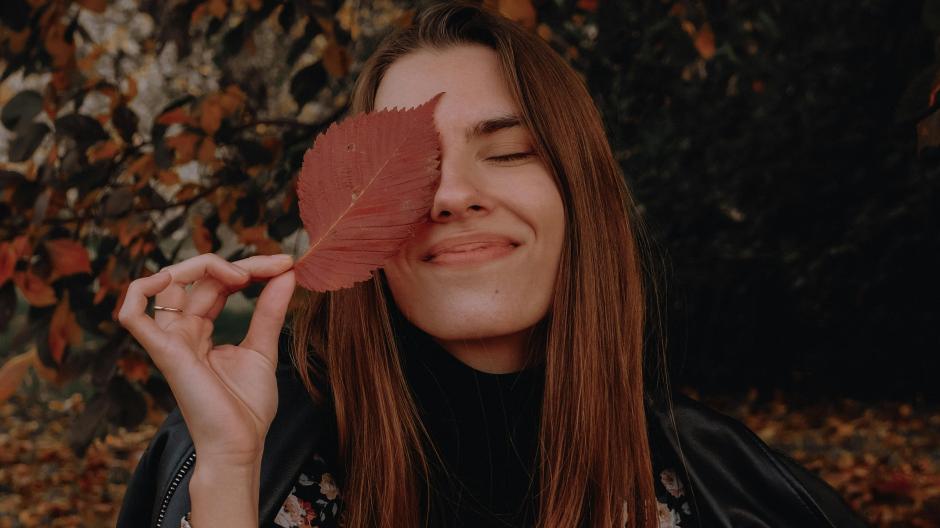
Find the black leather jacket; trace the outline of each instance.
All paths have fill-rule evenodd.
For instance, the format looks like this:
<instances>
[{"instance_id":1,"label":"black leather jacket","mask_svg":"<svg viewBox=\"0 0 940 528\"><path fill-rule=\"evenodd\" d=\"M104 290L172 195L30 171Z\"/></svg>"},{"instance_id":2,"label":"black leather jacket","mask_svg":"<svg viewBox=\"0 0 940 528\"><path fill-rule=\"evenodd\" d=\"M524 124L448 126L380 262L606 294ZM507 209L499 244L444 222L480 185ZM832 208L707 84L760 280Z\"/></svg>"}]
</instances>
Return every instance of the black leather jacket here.
<instances>
[{"instance_id":1,"label":"black leather jacket","mask_svg":"<svg viewBox=\"0 0 940 528\"><path fill-rule=\"evenodd\" d=\"M659 452L653 455L676 458L681 451L685 458L686 482L690 483L694 516L703 527L767 528L866 527L832 488L788 457L770 448L741 423L686 397L676 395L674 405L675 429L668 414L647 402L650 440ZM170 414L145 451L127 488L117 524L118 528L179 527L180 519L191 509L188 488L195 459L193 444L178 408ZM269 526L289 493L301 466L324 435L323 425L333 418L323 411L316 409L290 363L283 360L278 368L279 408L266 439L261 467L259 525Z\"/></svg>"}]
</instances>

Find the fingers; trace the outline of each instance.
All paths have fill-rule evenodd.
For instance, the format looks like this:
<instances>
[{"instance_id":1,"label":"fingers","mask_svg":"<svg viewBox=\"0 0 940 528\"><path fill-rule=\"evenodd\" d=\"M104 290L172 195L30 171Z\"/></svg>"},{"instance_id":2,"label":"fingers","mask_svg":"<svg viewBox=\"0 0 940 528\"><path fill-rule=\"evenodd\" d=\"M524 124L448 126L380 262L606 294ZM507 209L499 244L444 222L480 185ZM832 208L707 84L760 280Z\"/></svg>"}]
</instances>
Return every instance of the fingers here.
<instances>
[{"instance_id":1,"label":"fingers","mask_svg":"<svg viewBox=\"0 0 940 528\"><path fill-rule=\"evenodd\" d=\"M174 282L180 284L189 284L210 276L215 278L225 284L242 284L247 283L250 277L247 271L215 254L205 253L164 268L163 271L170 273L173 277Z\"/></svg>"},{"instance_id":2,"label":"fingers","mask_svg":"<svg viewBox=\"0 0 940 528\"><path fill-rule=\"evenodd\" d=\"M252 278L270 278L282 274L293 266L293 258L289 255L284 254L282 255L259 255L236 261L234 264L248 272Z\"/></svg>"},{"instance_id":3,"label":"fingers","mask_svg":"<svg viewBox=\"0 0 940 528\"><path fill-rule=\"evenodd\" d=\"M290 270L271 279L262 292L258 300L250 323L248 332L241 346L262 352L276 364L277 358L277 350L279 334L284 322L288 306L296 284L294 271Z\"/></svg>"},{"instance_id":4,"label":"fingers","mask_svg":"<svg viewBox=\"0 0 940 528\"><path fill-rule=\"evenodd\" d=\"M229 295L246 287L251 281L239 282L226 282L222 279L217 278L209 272L211 276L198 281L191 291L185 301L184 311L187 313L214 319L224 306L225 300ZM280 274L290 268L293 260L289 255L279 256L262 256L258 255L231 263L249 274L250 279L257 280L266 279Z\"/></svg>"},{"instance_id":5,"label":"fingers","mask_svg":"<svg viewBox=\"0 0 940 528\"><path fill-rule=\"evenodd\" d=\"M169 273L161 272L151 276L134 280L128 287L123 304L118 314L118 320L140 343L143 347L149 350L164 340L163 332L153 319L148 316L145 312L147 306L148 298L160 292L170 285L172 277Z\"/></svg>"}]
</instances>

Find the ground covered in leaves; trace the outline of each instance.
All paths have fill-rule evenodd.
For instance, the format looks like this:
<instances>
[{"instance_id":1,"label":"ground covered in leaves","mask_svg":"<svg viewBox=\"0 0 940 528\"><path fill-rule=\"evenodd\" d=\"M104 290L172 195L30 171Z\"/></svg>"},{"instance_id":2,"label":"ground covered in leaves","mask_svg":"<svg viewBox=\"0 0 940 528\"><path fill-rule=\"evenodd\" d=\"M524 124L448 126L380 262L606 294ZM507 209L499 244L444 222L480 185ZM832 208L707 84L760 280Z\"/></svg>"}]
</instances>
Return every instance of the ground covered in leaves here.
<instances>
[{"instance_id":1,"label":"ground covered in leaves","mask_svg":"<svg viewBox=\"0 0 940 528\"><path fill-rule=\"evenodd\" d=\"M768 444L786 453L819 475L840 492L850 505L875 527L940 527L940 409L936 406L914 406L904 403L863 403L848 399L808 405L788 405L786 398L779 396L768 402L758 403L754 393L737 401L724 398L703 398L707 403L742 421Z\"/></svg>"},{"instance_id":2,"label":"ground covered in leaves","mask_svg":"<svg viewBox=\"0 0 940 528\"><path fill-rule=\"evenodd\" d=\"M940 527L940 408L887 403L864 404L850 400L794 406L779 398L761 404L753 397L739 400L706 398L708 403L741 420L769 444L784 451L831 483L862 516L878 527ZM113 527L128 478L163 416L153 411L142 426L134 432L116 428L91 444L82 458L70 451L65 440L70 423L85 405L79 393L63 400L17 394L0 407L0 528L35 527Z\"/></svg>"}]
</instances>

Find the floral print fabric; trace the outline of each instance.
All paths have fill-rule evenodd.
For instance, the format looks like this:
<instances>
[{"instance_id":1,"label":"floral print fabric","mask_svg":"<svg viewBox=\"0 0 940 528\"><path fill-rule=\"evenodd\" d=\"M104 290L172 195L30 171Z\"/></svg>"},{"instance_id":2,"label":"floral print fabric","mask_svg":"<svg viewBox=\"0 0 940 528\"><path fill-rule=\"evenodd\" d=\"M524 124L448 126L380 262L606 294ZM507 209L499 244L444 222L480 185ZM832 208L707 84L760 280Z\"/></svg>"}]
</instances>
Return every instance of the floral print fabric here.
<instances>
[{"instance_id":1,"label":"floral print fabric","mask_svg":"<svg viewBox=\"0 0 940 528\"><path fill-rule=\"evenodd\" d=\"M341 493L326 462L319 454L315 454L302 468L291 491L278 512L271 526L278 528L338 528L343 526L342 519L343 514ZM654 485L657 500L658 528L686 528L692 525L692 510L686 496L686 486L674 469L663 469L658 472ZM192 528L186 517L181 520L180 528Z\"/></svg>"}]
</instances>

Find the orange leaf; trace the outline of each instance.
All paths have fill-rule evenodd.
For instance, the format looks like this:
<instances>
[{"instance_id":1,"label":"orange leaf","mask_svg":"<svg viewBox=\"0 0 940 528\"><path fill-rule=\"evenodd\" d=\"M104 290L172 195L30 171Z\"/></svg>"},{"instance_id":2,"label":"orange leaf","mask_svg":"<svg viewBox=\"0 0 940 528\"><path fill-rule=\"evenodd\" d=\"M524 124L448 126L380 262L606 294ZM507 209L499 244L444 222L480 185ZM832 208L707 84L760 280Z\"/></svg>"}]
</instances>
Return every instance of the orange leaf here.
<instances>
[{"instance_id":1,"label":"orange leaf","mask_svg":"<svg viewBox=\"0 0 940 528\"><path fill-rule=\"evenodd\" d=\"M117 364L124 377L131 381L146 382L150 376L150 366L144 361L135 357L128 357L126 358L122 358L117 361Z\"/></svg>"},{"instance_id":2,"label":"orange leaf","mask_svg":"<svg viewBox=\"0 0 940 528\"><path fill-rule=\"evenodd\" d=\"M310 239L310 249L295 263L298 283L309 290L324 291L345 288L370 278L372 271L384 265L414 234L416 228L426 221L440 177L440 151L439 134L433 122L433 113L442 93L412 109L392 109L356 116L330 126L305 154L297 189L301 219Z\"/></svg>"},{"instance_id":3,"label":"orange leaf","mask_svg":"<svg viewBox=\"0 0 940 528\"><path fill-rule=\"evenodd\" d=\"M257 254L270 255L281 253L281 249L280 244L276 241L268 238L266 225L260 225L242 229L239 233L239 240L245 244L254 246Z\"/></svg>"},{"instance_id":4,"label":"orange leaf","mask_svg":"<svg viewBox=\"0 0 940 528\"><path fill-rule=\"evenodd\" d=\"M49 27L44 37L43 42L44 46L49 54L52 58L53 68L60 69L72 64L75 59L75 45L66 41L65 37L66 29L65 25L59 22L54 22Z\"/></svg>"},{"instance_id":5,"label":"orange leaf","mask_svg":"<svg viewBox=\"0 0 940 528\"><path fill-rule=\"evenodd\" d=\"M209 0L208 5L207 5L209 14L217 19L221 19L225 17L228 11L228 5L226 0Z\"/></svg>"},{"instance_id":6,"label":"orange leaf","mask_svg":"<svg viewBox=\"0 0 940 528\"><path fill-rule=\"evenodd\" d=\"M120 219L117 223L114 232L118 235L118 239L121 246L126 247L130 245L131 241L145 231L149 231L152 227L149 222L139 220L138 217L134 216Z\"/></svg>"},{"instance_id":7,"label":"orange leaf","mask_svg":"<svg viewBox=\"0 0 940 528\"><path fill-rule=\"evenodd\" d=\"M190 25L193 26L197 25L205 16L208 12L207 5L203 3L197 6L192 12L190 16Z\"/></svg>"},{"instance_id":8,"label":"orange leaf","mask_svg":"<svg viewBox=\"0 0 940 528\"><path fill-rule=\"evenodd\" d=\"M107 48L99 44L94 46L91 51L85 54L82 58L77 61L78 68L87 75L94 75L98 59L103 55ZM87 84L85 88L90 88Z\"/></svg>"},{"instance_id":9,"label":"orange leaf","mask_svg":"<svg viewBox=\"0 0 940 528\"><path fill-rule=\"evenodd\" d=\"M127 168L126 173L132 176L136 181L134 184L134 191L138 190L148 183L151 178L155 175L157 169L154 157L152 153L146 153L138 158Z\"/></svg>"},{"instance_id":10,"label":"orange leaf","mask_svg":"<svg viewBox=\"0 0 940 528\"><path fill-rule=\"evenodd\" d=\"M158 179L163 185L171 186L179 183L180 181L179 175L173 170L161 170L158 174Z\"/></svg>"},{"instance_id":11,"label":"orange leaf","mask_svg":"<svg viewBox=\"0 0 940 528\"><path fill-rule=\"evenodd\" d=\"M0 369L0 403L2 403L15 393L26 374L30 365L35 365L37 361L36 348L32 346L31 350L12 357L7 360Z\"/></svg>"},{"instance_id":12,"label":"orange leaf","mask_svg":"<svg viewBox=\"0 0 940 528\"><path fill-rule=\"evenodd\" d=\"M714 57L716 49L715 44L715 37L712 29L709 23L705 22L698 30L694 38L694 46L703 59L708 60Z\"/></svg>"},{"instance_id":13,"label":"orange leaf","mask_svg":"<svg viewBox=\"0 0 940 528\"><path fill-rule=\"evenodd\" d=\"M43 307L53 305L56 301L56 297L54 289L31 271L15 271L13 275L13 282L30 305L37 307Z\"/></svg>"},{"instance_id":14,"label":"orange leaf","mask_svg":"<svg viewBox=\"0 0 940 528\"><path fill-rule=\"evenodd\" d=\"M598 5L598 0L578 0L576 4L578 8L586 11L593 12L597 11Z\"/></svg>"},{"instance_id":15,"label":"orange leaf","mask_svg":"<svg viewBox=\"0 0 940 528\"><path fill-rule=\"evenodd\" d=\"M138 86L137 82L135 78L130 76L126 77L127 88L123 96L125 101L129 101L133 99L137 96L138 90Z\"/></svg>"},{"instance_id":16,"label":"orange leaf","mask_svg":"<svg viewBox=\"0 0 940 528\"><path fill-rule=\"evenodd\" d=\"M157 124L167 125L179 123L189 123L190 117L187 111L184 107L178 107L159 116L156 120Z\"/></svg>"},{"instance_id":17,"label":"orange leaf","mask_svg":"<svg viewBox=\"0 0 940 528\"><path fill-rule=\"evenodd\" d=\"M229 85L219 97L219 103L223 110L225 115L228 116L234 113L245 103L247 96L237 85Z\"/></svg>"},{"instance_id":18,"label":"orange leaf","mask_svg":"<svg viewBox=\"0 0 940 528\"><path fill-rule=\"evenodd\" d=\"M120 146L114 140L107 140L109 141L100 142L88 149L87 154L89 162L94 163L98 161L109 159L113 159L120 150Z\"/></svg>"},{"instance_id":19,"label":"orange leaf","mask_svg":"<svg viewBox=\"0 0 940 528\"><path fill-rule=\"evenodd\" d=\"M211 137L207 137L201 142L198 153L198 160L205 165L209 165L218 160L216 156L216 145L214 141Z\"/></svg>"},{"instance_id":20,"label":"orange leaf","mask_svg":"<svg viewBox=\"0 0 940 528\"><path fill-rule=\"evenodd\" d=\"M536 26L536 12L531 0L486 0L484 4L491 7L495 6L500 14L509 19L518 23L527 29L534 30Z\"/></svg>"},{"instance_id":21,"label":"orange leaf","mask_svg":"<svg viewBox=\"0 0 940 528\"><path fill-rule=\"evenodd\" d=\"M192 198L198 194L202 189L202 187L196 184L192 183L187 183L182 186L177 192L174 197L176 203L183 202Z\"/></svg>"},{"instance_id":22,"label":"orange leaf","mask_svg":"<svg viewBox=\"0 0 940 528\"><path fill-rule=\"evenodd\" d=\"M46 241L44 245L50 256L55 277L59 277L71 275L79 273L91 273L91 267L87 249L81 244L73 240L65 238Z\"/></svg>"},{"instance_id":23,"label":"orange leaf","mask_svg":"<svg viewBox=\"0 0 940 528\"><path fill-rule=\"evenodd\" d=\"M103 13L107 6L107 0L75 0L79 5L84 8L98 13Z\"/></svg>"},{"instance_id":24,"label":"orange leaf","mask_svg":"<svg viewBox=\"0 0 940 528\"><path fill-rule=\"evenodd\" d=\"M221 222L226 224L230 222L231 216L236 210L238 199L244 196L245 192L240 188L222 187L215 192L211 200L216 206L218 215Z\"/></svg>"},{"instance_id":25,"label":"orange leaf","mask_svg":"<svg viewBox=\"0 0 940 528\"><path fill-rule=\"evenodd\" d=\"M223 110L217 98L210 98L205 99L200 107L200 126L209 136L214 135L221 125L223 114Z\"/></svg>"},{"instance_id":26,"label":"orange leaf","mask_svg":"<svg viewBox=\"0 0 940 528\"><path fill-rule=\"evenodd\" d=\"M53 314L50 324L48 340L51 355L57 364L61 364L66 346L77 346L81 343L82 337L82 331L76 320L73 312L70 307L68 297L68 291L66 291L63 298L57 306Z\"/></svg>"},{"instance_id":27,"label":"orange leaf","mask_svg":"<svg viewBox=\"0 0 940 528\"><path fill-rule=\"evenodd\" d=\"M165 144L176 151L176 163L186 163L195 159L196 143L200 140L200 136L187 132L182 133L165 139Z\"/></svg>"}]
</instances>

